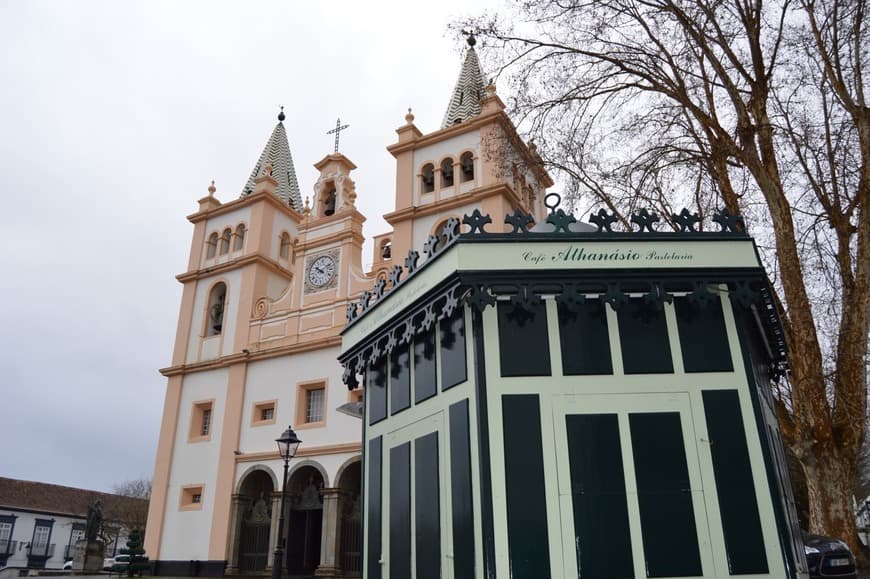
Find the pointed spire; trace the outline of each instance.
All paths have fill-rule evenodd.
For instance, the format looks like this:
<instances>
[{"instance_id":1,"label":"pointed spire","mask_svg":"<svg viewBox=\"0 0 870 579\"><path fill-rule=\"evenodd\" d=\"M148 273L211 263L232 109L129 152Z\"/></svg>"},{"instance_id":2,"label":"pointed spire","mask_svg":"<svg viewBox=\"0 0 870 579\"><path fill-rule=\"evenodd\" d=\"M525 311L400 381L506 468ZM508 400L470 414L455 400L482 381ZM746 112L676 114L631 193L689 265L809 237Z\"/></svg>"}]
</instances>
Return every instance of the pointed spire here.
<instances>
[{"instance_id":1,"label":"pointed spire","mask_svg":"<svg viewBox=\"0 0 870 579\"><path fill-rule=\"evenodd\" d=\"M443 129L458 123L466 121L480 114L481 109L480 100L485 96L485 87L484 76L474 47L476 43L475 35L468 33L467 43L469 47L445 115L441 127Z\"/></svg>"},{"instance_id":2,"label":"pointed spire","mask_svg":"<svg viewBox=\"0 0 870 579\"><path fill-rule=\"evenodd\" d=\"M302 201L294 166L283 121L285 116L282 106L278 118L278 122L264 148L242 192L242 197L252 194L255 188L257 178L267 174L267 170L271 172L271 177L277 181L276 195L297 211L302 211Z\"/></svg>"}]
</instances>

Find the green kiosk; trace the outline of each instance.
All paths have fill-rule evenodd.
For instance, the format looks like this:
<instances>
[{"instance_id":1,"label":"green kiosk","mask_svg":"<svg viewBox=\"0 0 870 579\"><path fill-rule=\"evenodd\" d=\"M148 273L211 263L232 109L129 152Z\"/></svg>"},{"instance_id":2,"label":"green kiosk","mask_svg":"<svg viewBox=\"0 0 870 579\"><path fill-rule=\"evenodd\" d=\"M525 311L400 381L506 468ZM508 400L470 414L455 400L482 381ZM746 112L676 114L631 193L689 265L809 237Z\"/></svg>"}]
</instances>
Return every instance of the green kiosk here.
<instances>
[{"instance_id":1,"label":"green kiosk","mask_svg":"<svg viewBox=\"0 0 870 579\"><path fill-rule=\"evenodd\" d=\"M797 578L807 575L783 449L770 395L770 383L785 372L787 351L770 287L752 239L737 227L740 217L717 211L712 232L698 231L699 217L686 211L669 217L668 232L654 229L659 217L644 210L631 217L637 231L613 231L615 218L601 210L586 224L553 209L545 222L530 229L531 217L517 212L504 218L510 233L488 233L492 218L478 212L450 222L400 266L348 308L341 359L348 388L365 388L363 415L363 577L367 579L497 579L690 577Z\"/></svg>"}]
</instances>

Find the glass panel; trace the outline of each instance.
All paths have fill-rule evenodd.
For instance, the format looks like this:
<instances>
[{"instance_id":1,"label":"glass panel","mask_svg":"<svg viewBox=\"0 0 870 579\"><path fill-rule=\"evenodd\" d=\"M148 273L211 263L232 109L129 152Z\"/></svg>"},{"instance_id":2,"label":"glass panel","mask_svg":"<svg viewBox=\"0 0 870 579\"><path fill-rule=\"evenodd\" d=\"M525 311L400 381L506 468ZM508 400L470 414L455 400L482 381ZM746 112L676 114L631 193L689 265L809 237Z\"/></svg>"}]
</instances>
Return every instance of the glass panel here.
<instances>
[{"instance_id":1,"label":"glass panel","mask_svg":"<svg viewBox=\"0 0 870 579\"><path fill-rule=\"evenodd\" d=\"M412 533L411 522L410 461L410 441L390 450L390 469L389 548L389 567L391 579L408 579L411 575L411 539Z\"/></svg>"},{"instance_id":2,"label":"glass panel","mask_svg":"<svg viewBox=\"0 0 870 579\"><path fill-rule=\"evenodd\" d=\"M415 495L416 579L441 579L440 511L438 453L438 433L434 432L415 440L415 471L414 475Z\"/></svg>"},{"instance_id":3,"label":"glass panel","mask_svg":"<svg viewBox=\"0 0 870 579\"><path fill-rule=\"evenodd\" d=\"M664 311L644 302L643 298L632 298L618 310L618 327L625 374L664 373L673 373L672 360Z\"/></svg>"},{"instance_id":4,"label":"glass panel","mask_svg":"<svg viewBox=\"0 0 870 579\"><path fill-rule=\"evenodd\" d=\"M512 579L537 579L550 576L549 544L546 511L546 505L540 411L538 395L502 395L504 444L505 452L504 460L510 566Z\"/></svg>"},{"instance_id":5,"label":"glass panel","mask_svg":"<svg viewBox=\"0 0 870 579\"><path fill-rule=\"evenodd\" d=\"M324 390L322 387L317 389L312 389L307 391L306 422L319 422L323 420L323 412Z\"/></svg>"},{"instance_id":6,"label":"glass panel","mask_svg":"<svg viewBox=\"0 0 870 579\"><path fill-rule=\"evenodd\" d=\"M392 416L410 406L410 363L409 344L404 344L396 348L390 356L390 412Z\"/></svg>"},{"instance_id":7,"label":"glass panel","mask_svg":"<svg viewBox=\"0 0 870 579\"><path fill-rule=\"evenodd\" d=\"M669 577L700 576L702 572L699 549L685 449L679 413L675 412L657 413L631 413L629 418L643 542L648 577Z\"/></svg>"},{"instance_id":8,"label":"glass panel","mask_svg":"<svg viewBox=\"0 0 870 579\"><path fill-rule=\"evenodd\" d=\"M414 380L415 404L435 395L437 391L437 383L435 357L435 332L434 328L428 332L417 335L414 341Z\"/></svg>"},{"instance_id":9,"label":"glass panel","mask_svg":"<svg viewBox=\"0 0 870 579\"><path fill-rule=\"evenodd\" d=\"M382 438L378 437L369 441L368 452L365 458L368 464L368 484L366 490L366 499L368 503L367 539L366 543L367 551L366 556L367 578L372 579L381 579L382 575L380 562L382 537Z\"/></svg>"},{"instance_id":10,"label":"glass panel","mask_svg":"<svg viewBox=\"0 0 870 579\"><path fill-rule=\"evenodd\" d=\"M768 569L758 507L738 394L734 389L702 392L715 478L730 573L739 574L768 573Z\"/></svg>"},{"instance_id":11,"label":"glass panel","mask_svg":"<svg viewBox=\"0 0 870 579\"><path fill-rule=\"evenodd\" d=\"M374 424L385 418L387 414L387 397L386 362L386 358L381 358L369 369L368 376L369 381L367 391L365 395L366 403L369 408L369 424Z\"/></svg>"},{"instance_id":12,"label":"glass panel","mask_svg":"<svg viewBox=\"0 0 870 579\"><path fill-rule=\"evenodd\" d=\"M618 421L617 414L566 415L567 440L569 457L576 551L579 575L585 579L634 578L633 561Z\"/></svg>"},{"instance_id":13,"label":"glass panel","mask_svg":"<svg viewBox=\"0 0 870 579\"><path fill-rule=\"evenodd\" d=\"M560 305L558 307L563 375L573 375L612 374L612 365L605 306L600 300L587 300L573 309Z\"/></svg>"},{"instance_id":14,"label":"glass panel","mask_svg":"<svg viewBox=\"0 0 870 579\"><path fill-rule=\"evenodd\" d=\"M441 369L442 391L446 390L467 380L467 369L464 309L458 308L454 313L452 317L443 319L439 324L440 344L439 356Z\"/></svg>"},{"instance_id":15,"label":"glass panel","mask_svg":"<svg viewBox=\"0 0 870 579\"><path fill-rule=\"evenodd\" d=\"M550 366L548 332L546 309L543 303L522 307L500 301L497 305L501 376L508 377L550 375Z\"/></svg>"},{"instance_id":16,"label":"glass panel","mask_svg":"<svg viewBox=\"0 0 870 579\"><path fill-rule=\"evenodd\" d=\"M694 305L685 297L677 297L674 303L685 372L732 372L733 368L721 302L717 298L704 307Z\"/></svg>"},{"instance_id":17,"label":"glass panel","mask_svg":"<svg viewBox=\"0 0 870 579\"><path fill-rule=\"evenodd\" d=\"M475 579L474 550L475 542L474 531L470 447L469 402L465 399L450 406L449 411L450 445L450 466L453 534L454 579Z\"/></svg>"}]
</instances>

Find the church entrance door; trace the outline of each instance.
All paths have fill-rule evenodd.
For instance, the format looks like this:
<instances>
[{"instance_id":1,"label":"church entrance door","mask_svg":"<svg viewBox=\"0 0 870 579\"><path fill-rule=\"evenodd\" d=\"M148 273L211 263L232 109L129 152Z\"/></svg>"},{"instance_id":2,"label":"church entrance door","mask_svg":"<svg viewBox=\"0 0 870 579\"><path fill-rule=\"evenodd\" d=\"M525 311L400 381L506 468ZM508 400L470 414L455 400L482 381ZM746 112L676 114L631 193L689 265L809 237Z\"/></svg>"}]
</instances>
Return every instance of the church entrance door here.
<instances>
[{"instance_id":1,"label":"church entrance door","mask_svg":"<svg viewBox=\"0 0 870 579\"><path fill-rule=\"evenodd\" d=\"M290 506L286 555L288 572L292 575L312 575L320 562L323 506L320 496L320 490L323 486L323 478L314 467L306 467L294 473L288 486L294 490Z\"/></svg>"},{"instance_id":2,"label":"church entrance door","mask_svg":"<svg viewBox=\"0 0 870 579\"><path fill-rule=\"evenodd\" d=\"M240 517L238 532L238 567L240 571L251 572L257 572L265 570L268 564L270 548L270 537L271 529L273 484L271 478L263 471L258 470L248 475L241 486Z\"/></svg>"}]
</instances>

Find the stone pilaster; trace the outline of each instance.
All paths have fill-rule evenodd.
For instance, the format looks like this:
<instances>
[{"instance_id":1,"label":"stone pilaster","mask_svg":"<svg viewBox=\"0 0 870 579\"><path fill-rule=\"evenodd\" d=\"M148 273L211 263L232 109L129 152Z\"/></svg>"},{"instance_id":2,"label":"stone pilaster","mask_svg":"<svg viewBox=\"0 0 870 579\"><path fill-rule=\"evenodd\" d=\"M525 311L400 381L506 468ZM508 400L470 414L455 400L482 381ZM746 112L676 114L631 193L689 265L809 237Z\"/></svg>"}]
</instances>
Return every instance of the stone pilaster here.
<instances>
[{"instance_id":1,"label":"stone pilaster","mask_svg":"<svg viewBox=\"0 0 870 579\"><path fill-rule=\"evenodd\" d=\"M244 514L248 501L245 497L239 494L233 494L231 500L231 523L227 555L228 559L228 564L226 574L237 574L239 571L239 554L241 530Z\"/></svg>"},{"instance_id":2,"label":"stone pilaster","mask_svg":"<svg viewBox=\"0 0 870 579\"><path fill-rule=\"evenodd\" d=\"M342 497L339 488L325 488L320 491L323 504L323 512L321 544L321 561L314 574L319 577L336 577L340 575L340 553L341 515Z\"/></svg>"}]
</instances>

